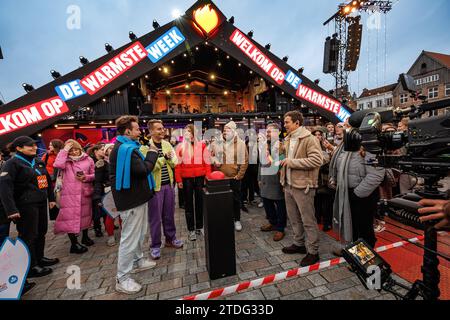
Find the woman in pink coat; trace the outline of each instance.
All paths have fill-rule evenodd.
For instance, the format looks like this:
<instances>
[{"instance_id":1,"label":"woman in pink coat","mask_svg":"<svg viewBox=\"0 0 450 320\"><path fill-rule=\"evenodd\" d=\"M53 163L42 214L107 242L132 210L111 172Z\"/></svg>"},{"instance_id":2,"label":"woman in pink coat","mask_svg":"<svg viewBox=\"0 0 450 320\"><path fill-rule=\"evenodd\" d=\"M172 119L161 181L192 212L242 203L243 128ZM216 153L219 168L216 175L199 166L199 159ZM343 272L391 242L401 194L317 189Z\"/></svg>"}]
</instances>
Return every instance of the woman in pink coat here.
<instances>
[{"instance_id":1,"label":"woman in pink coat","mask_svg":"<svg viewBox=\"0 0 450 320\"><path fill-rule=\"evenodd\" d=\"M60 211L54 227L55 234L68 233L71 243L70 253L81 254L88 251L87 246L91 246L95 243L88 237L88 229L92 223L92 207L93 185L95 170L94 162L88 155L84 153L80 144L73 140L66 141L64 149L60 151L54 163L54 167L61 170L60 185L56 187L60 190ZM77 236L82 231L82 241L79 245Z\"/></svg>"}]
</instances>

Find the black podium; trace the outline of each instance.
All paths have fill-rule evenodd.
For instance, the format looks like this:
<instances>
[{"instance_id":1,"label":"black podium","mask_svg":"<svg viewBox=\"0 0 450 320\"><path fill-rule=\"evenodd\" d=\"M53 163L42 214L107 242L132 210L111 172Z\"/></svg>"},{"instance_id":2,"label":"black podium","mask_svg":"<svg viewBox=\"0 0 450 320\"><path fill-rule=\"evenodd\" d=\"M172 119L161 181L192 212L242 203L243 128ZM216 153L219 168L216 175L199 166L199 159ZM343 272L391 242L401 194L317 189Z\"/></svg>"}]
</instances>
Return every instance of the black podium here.
<instances>
[{"instance_id":1,"label":"black podium","mask_svg":"<svg viewBox=\"0 0 450 320\"><path fill-rule=\"evenodd\" d=\"M214 280L236 275L236 260L235 237L235 231L233 209L233 194L230 184L230 180L208 180L203 195L205 241L206 263L209 274L211 280Z\"/></svg>"}]
</instances>

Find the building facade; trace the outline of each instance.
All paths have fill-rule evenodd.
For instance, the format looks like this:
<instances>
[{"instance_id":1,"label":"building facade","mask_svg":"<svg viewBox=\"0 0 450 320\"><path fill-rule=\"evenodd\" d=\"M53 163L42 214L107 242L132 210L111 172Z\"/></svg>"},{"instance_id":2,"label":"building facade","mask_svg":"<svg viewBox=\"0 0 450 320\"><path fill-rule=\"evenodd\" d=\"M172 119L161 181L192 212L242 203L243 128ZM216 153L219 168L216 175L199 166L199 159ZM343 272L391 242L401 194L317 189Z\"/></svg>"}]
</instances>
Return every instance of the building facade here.
<instances>
[{"instance_id":1,"label":"building facade","mask_svg":"<svg viewBox=\"0 0 450 320\"><path fill-rule=\"evenodd\" d=\"M420 95L427 97L426 102L434 102L447 99L450 99L450 55L425 51L423 51L407 73L414 78ZM402 86L399 82L393 92L394 102L394 106L397 107L405 108L414 104L421 104L421 101L416 101L412 98L409 93L403 90ZM441 114L446 111L443 109L434 114ZM448 107L446 110L449 111Z\"/></svg>"},{"instance_id":2,"label":"building facade","mask_svg":"<svg viewBox=\"0 0 450 320\"><path fill-rule=\"evenodd\" d=\"M393 94L394 90L397 86L397 84L392 84L390 85L370 90L364 89L362 93L356 100L357 106L357 110L365 110L374 108L389 107L393 106L394 95Z\"/></svg>"}]
</instances>

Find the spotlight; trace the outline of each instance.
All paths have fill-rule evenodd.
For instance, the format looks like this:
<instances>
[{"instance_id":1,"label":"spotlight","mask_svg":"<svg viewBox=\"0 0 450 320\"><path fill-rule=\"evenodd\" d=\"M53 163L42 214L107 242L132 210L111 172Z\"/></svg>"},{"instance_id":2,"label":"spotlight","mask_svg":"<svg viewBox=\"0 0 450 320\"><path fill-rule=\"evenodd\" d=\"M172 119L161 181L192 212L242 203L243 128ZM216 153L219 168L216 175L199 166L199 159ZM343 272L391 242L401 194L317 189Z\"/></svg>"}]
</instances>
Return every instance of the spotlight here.
<instances>
[{"instance_id":1,"label":"spotlight","mask_svg":"<svg viewBox=\"0 0 450 320\"><path fill-rule=\"evenodd\" d=\"M313 82L317 85L319 85L320 81L320 79L317 79Z\"/></svg>"},{"instance_id":2,"label":"spotlight","mask_svg":"<svg viewBox=\"0 0 450 320\"><path fill-rule=\"evenodd\" d=\"M215 80L216 76L213 74L211 74L210 77L211 80Z\"/></svg>"},{"instance_id":3,"label":"spotlight","mask_svg":"<svg viewBox=\"0 0 450 320\"><path fill-rule=\"evenodd\" d=\"M225 96L228 95L228 91L224 91L224 94Z\"/></svg>"},{"instance_id":4,"label":"spotlight","mask_svg":"<svg viewBox=\"0 0 450 320\"><path fill-rule=\"evenodd\" d=\"M50 72L52 77L56 80L57 79L61 77L61 74L58 72L54 70L51 70Z\"/></svg>"},{"instance_id":5,"label":"spotlight","mask_svg":"<svg viewBox=\"0 0 450 320\"><path fill-rule=\"evenodd\" d=\"M235 17L233 16L231 17L230 17L228 21L232 24L236 23L235 22Z\"/></svg>"},{"instance_id":6,"label":"spotlight","mask_svg":"<svg viewBox=\"0 0 450 320\"><path fill-rule=\"evenodd\" d=\"M285 62L288 62L289 58L288 56L285 56L285 58L284 56L282 60Z\"/></svg>"},{"instance_id":7,"label":"spotlight","mask_svg":"<svg viewBox=\"0 0 450 320\"><path fill-rule=\"evenodd\" d=\"M113 51L114 50L112 46L108 43L106 43L105 46L105 50L109 53Z\"/></svg>"},{"instance_id":8,"label":"spotlight","mask_svg":"<svg viewBox=\"0 0 450 320\"><path fill-rule=\"evenodd\" d=\"M301 74L303 74L304 70L304 67L302 67L297 71Z\"/></svg>"},{"instance_id":9,"label":"spotlight","mask_svg":"<svg viewBox=\"0 0 450 320\"><path fill-rule=\"evenodd\" d=\"M129 33L129 37L131 41L133 41L137 39L137 36L133 33L135 32L131 31Z\"/></svg>"},{"instance_id":10,"label":"spotlight","mask_svg":"<svg viewBox=\"0 0 450 320\"><path fill-rule=\"evenodd\" d=\"M179 9L174 9L172 12L172 16L174 19L178 19L182 15Z\"/></svg>"},{"instance_id":11,"label":"spotlight","mask_svg":"<svg viewBox=\"0 0 450 320\"><path fill-rule=\"evenodd\" d=\"M31 92L35 90L33 86L29 84L25 83L22 84L22 85L24 89L27 93Z\"/></svg>"},{"instance_id":12,"label":"spotlight","mask_svg":"<svg viewBox=\"0 0 450 320\"><path fill-rule=\"evenodd\" d=\"M160 26L161 25L157 22L156 18L153 22L153 27L155 30L159 28Z\"/></svg>"},{"instance_id":13,"label":"spotlight","mask_svg":"<svg viewBox=\"0 0 450 320\"><path fill-rule=\"evenodd\" d=\"M248 36L251 38L253 38L254 34L254 32L252 29L249 33L248 31Z\"/></svg>"},{"instance_id":14,"label":"spotlight","mask_svg":"<svg viewBox=\"0 0 450 320\"><path fill-rule=\"evenodd\" d=\"M79 58L81 63L83 66L88 64L89 62L89 60L83 56L80 56Z\"/></svg>"},{"instance_id":15,"label":"spotlight","mask_svg":"<svg viewBox=\"0 0 450 320\"><path fill-rule=\"evenodd\" d=\"M265 49L270 50L271 48L271 44L270 43L266 45L265 48Z\"/></svg>"}]
</instances>

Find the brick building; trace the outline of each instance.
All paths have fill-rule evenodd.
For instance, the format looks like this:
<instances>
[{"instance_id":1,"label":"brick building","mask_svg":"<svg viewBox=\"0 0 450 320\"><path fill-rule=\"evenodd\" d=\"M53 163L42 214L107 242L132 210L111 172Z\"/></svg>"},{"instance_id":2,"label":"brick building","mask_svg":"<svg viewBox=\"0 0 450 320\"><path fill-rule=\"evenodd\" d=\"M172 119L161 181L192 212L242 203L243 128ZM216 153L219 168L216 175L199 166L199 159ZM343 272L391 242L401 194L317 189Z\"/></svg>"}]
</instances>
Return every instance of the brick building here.
<instances>
[{"instance_id":1,"label":"brick building","mask_svg":"<svg viewBox=\"0 0 450 320\"><path fill-rule=\"evenodd\" d=\"M423 51L406 74L413 76L416 82L417 88L421 95L426 96L428 103L450 98L450 55L425 51ZM406 107L415 103L408 93L404 91L400 83L398 83L393 93L394 99L394 106L399 107Z\"/></svg>"},{"instance_id":2,"label":"brick building","mask_svg":"<svg viewBox=\"0 0 450 320\"><path fill-rule=\"evenodd\" d=\"M419 93L427 97L427 102L434 102L446 99L450 99L450 55L425 51L422 52L406 74L413 76L415 80ZM365 89L356 101L359 110L363 110L380 107L389 107L389 106L405 108L413 104L418 104L422 102L414 101L409 93L403 90L400 82L371 90ZM446 110L450 110L450 106ZM439 112L444 112L444 109Z\"/></svg>"}]
</instances>

